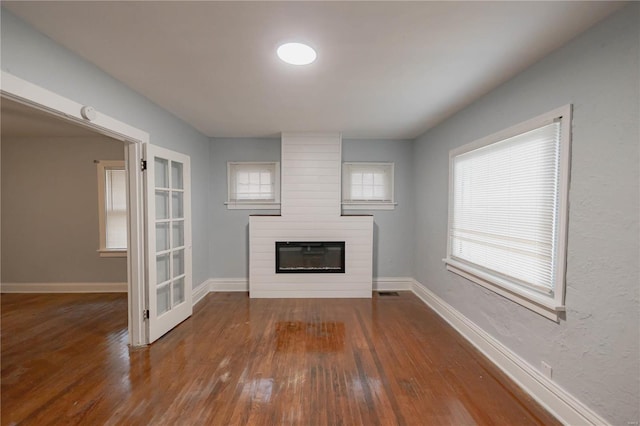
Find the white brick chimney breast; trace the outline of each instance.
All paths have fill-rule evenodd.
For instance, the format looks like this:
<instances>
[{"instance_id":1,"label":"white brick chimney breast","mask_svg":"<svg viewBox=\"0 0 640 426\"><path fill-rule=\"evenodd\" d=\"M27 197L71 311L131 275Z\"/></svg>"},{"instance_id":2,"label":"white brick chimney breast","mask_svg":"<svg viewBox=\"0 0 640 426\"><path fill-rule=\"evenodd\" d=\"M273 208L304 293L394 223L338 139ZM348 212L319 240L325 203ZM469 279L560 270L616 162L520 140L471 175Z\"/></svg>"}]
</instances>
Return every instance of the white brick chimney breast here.
<instances>
[{"instance_id":1,"label":"white brick chimney breast","mask_svg":"<svg viewBox=\"0 0 640 426\"><path fill-rule=\"evenodd\" d=\"M251 215L249 223L249 286L251 298L372 298L373 216L367 215L341 216L341 184L342 142L340 134L315 134L283 133L281 155L281 215ZM345 242L344 273L276 273L276 242L313 242L319 241Z\"/></svg>"}]
</instances>

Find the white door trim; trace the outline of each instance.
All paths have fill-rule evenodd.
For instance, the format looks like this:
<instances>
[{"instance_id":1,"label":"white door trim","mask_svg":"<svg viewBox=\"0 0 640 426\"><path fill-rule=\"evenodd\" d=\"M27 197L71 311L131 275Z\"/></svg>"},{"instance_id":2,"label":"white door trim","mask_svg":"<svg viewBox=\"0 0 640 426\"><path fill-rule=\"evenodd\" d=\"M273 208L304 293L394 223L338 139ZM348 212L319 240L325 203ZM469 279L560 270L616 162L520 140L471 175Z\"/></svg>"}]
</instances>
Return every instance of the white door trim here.
<instances>
[{"instance_id":1,"label":"white door trim","mask_svg":"<svg viewBox=\"0 0 640 426\"><path fill-rule=\"evenodd\" d=\"M83 117L82 109L86 106L1 70L0 89L1 96L59 117L104 135L123 141L125 145L125 161L128 179L129 245L127 260L128 280L128 320L129 342L132 346L141 346L148 343L148 330L142 314L146 308L146 296L144 262L145 256L144 238L145 234L144 195L143 178L140 166L143 156L143 144L149 143L149 134L98 111L93 114L84 112L89 118Z\"/></svg>"}]
</instances>

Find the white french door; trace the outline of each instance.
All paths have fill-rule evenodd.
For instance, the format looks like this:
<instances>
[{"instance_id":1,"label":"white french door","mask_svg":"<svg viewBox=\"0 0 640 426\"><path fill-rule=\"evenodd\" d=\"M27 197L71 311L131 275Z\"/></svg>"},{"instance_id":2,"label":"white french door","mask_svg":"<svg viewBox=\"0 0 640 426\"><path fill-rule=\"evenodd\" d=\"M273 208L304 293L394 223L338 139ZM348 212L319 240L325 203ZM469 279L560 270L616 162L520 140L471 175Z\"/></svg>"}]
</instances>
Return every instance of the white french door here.
<instances>
[{"instance_id":1,"label":"white french door","mask_svg":"<svg viewBox=\"0 0 640 426\"><path fill-rule=\"evenodd\" d=\"M149 313L148 317L149 331L149 343L158 339L192 314L192 250L191 231L190 160L189 156L152 145L146 144L145 158L147 163L146 182L147 210L147 265Z\"/></svg>"}]
</instances>

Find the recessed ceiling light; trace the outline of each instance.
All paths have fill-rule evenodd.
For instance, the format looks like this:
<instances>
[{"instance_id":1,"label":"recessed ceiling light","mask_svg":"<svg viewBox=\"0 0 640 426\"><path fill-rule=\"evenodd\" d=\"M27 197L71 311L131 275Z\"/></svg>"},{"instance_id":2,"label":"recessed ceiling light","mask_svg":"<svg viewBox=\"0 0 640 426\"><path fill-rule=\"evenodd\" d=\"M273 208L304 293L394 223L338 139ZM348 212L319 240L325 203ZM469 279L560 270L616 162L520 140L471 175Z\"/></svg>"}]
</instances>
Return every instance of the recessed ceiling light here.
<instances>
[{"instance_id":1,"label":"recessed ceiling light","mask_svg":"<svg viewBox=\"0 0 640 426\"><path fill-rule=\"evenodd\" d=\"M278 57L285 62L294 65L306 65L314 62L317 56L315 50L309 46L301 43L287 43L280 46L277 50Z\"/></svg>"}]
</instances>

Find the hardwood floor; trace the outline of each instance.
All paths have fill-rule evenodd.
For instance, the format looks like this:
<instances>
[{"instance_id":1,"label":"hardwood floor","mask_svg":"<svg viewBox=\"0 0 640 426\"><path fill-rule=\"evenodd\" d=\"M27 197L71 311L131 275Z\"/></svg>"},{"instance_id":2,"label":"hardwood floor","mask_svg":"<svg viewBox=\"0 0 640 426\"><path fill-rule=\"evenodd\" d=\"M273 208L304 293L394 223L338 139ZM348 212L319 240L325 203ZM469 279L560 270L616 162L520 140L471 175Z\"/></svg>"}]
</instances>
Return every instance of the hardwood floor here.
<instances>
[{"instance_id":1,"label":"hardwood floor","mask_svg":"<svg viewBox=\"0 0 640 426\"><path fill-rule=\"evenodd\" d=\"M123 294L27 295L7 294L1 295L1 414L2 424L84 424L323 425L550 425L559 423L501 373L413 294L400 292L400 296L376 296L372 299L249 299L246 293L212 293L196 306L193 317L149 347L130 350L127 346L127 300Z\"/></svg>"}]
</instances>

